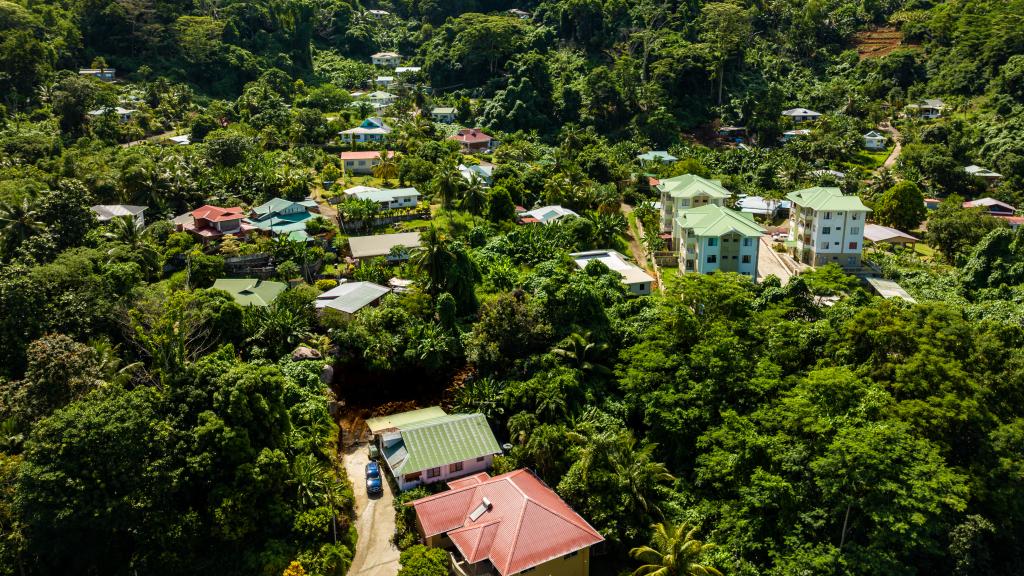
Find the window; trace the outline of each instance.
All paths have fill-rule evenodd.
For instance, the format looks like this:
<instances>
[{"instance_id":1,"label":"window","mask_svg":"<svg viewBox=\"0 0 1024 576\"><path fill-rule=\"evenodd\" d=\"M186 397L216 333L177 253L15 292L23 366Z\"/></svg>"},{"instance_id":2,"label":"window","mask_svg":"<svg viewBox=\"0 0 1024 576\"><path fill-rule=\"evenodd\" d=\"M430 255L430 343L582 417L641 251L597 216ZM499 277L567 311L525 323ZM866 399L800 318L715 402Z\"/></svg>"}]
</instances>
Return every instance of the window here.
<instances>
[{"instance_id":1,"label":"window","mask_svg":"<svg viewBox=\"0 0 1024 576\"><path fill-rule=\"evenodd\" d=\"M824 217L824 219L828 220L831 219L832 214L830 213L832 212L825 212Z\"/></svg>"},{"instance_id":2,"label":"window","mask_svg":"<svg viewBox=\"0 0 1024 576\"><path fill-rule=\"evenodd\" d=\"M707 258L707 263L717 263L717 255L709 255Z\"/></svg>"},{"instance_id":3,"label":"window","mask_svg":"<svg viewBox=\"0 0 1024 576\"><path fill-rule=\"evenodd\" d=\"M830 246L830 243L828 242L824 242L822 246L822 250L828 250Z\"/></svg>"},{"instance_id":4,"label":"window","mask_svg":"<svg viewBox=\"0 0 1024 576\"><path fill-rule=\"evenodd\" d=\"M741 262L745 264L747 264L751 263L751 256L749 255L743 255L742 258Z\"/></svg>"},{"instance_id":5,"label":"window","mask_svg":"<svg viewBox=\"0 0 1024 576\"><path fill-rule=\"evenodd\" d=\"M827 235L831 233L831 227L823 227L822 231L823 233L823 234Z\"/></svg>"},{"instance_id":6,"label":"window","mask_svg":"<svg viewBox=\"0 0 1024 576\"><path fill-rule=\"evenodd\" d=\"M859 218L859 213L855 213L857 212L851 214L851 220L858 220Z\"/></svg>"},{"instance_id":7,"label":"window","mask_svg":"<svg viewBox=\"0 0 1024 576\"><path fill-rule=\"evenodd\" d=\"M485 459L484 455L476 458L476 462L483 462Z\"/></svg>"},{"instance_id":8,"label":"window","mask_svg":"<svg viewBox=\"0 0 1024 576\"><path fill-rule=\"evenodd\" d=\"M439 467L435 467L437 468L432 468L427 471L427 478L434 478L439 477L441 473L441 468Z\"/></svg>"},{"instance_id":9,"label":"window","mask_svg":"<svg viewBox=\"0 0 1024 576\"><path fill-rule=\"evenodd\" d=\"M689 200L687 199L683 199L679 201L679 206L682 207L689 207Z\"/></svg>"},{"instance_id":10,"label":"window","mask_svg":"<svg viewBox=\"0 0 1024 576\"><path fill-rule=\"evenodd\" d=\"M709 247L713 247L717 246L718 239L716 238L709 238L707 241L707 246Z\"/></svg>"},{"instance_id":11,"label":"window","mask_svg":"<svg viewBox=\"0 0 1024 576\"><path fill-rule=\"evenodd\" d=\"M859 234L860 232L860 228L858 227L851 227L850 230L849 230L851 234Z\"/></svg>"},{"instance_id":12,"label":"window","mask_svg":"<svg viewBox=\"0 0 1024 576\"><path fill-rule=\"evenodd\" d=\"M742 245L745 247L749 247L751 244L751 239L749 238L744 238L743 241Z\"/></svg>"},{"instance_id":13,"label":"window","mask_svg":"<svg viewBox=\"0 0 1024 576\"><path fill-rule=\"evenodd\" d=\"M461 462L457 462L459 463L454 463L449 465L449 473L453 473L462 471L463 469L463 463Z\"/></svg>"},{"instance_id":14,"label":"window","mask_svg":"<svg viewBox=\"0 0 1024 576\"><path fill-rule=\"evenodd\" d=\"M850 242L849 245L849 249L857 249L857 242Z\"/></svg>"}]
</instances>

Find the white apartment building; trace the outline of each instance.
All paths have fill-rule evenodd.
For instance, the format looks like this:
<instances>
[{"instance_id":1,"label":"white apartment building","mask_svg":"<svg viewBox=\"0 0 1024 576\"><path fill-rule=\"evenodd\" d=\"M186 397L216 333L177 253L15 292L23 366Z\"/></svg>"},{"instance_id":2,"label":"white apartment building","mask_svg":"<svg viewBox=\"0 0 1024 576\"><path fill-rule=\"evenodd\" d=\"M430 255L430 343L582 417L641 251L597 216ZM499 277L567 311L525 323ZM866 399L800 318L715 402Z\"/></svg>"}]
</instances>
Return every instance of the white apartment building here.
<instances>
[{"instance_id":1,"label":"white apartment building","mask_svg":"<svg viewBox=\"0 0 1024 576\"><path fill-rule=\"evenodd\" d=\"M676 219L673 235L674 249L679 252L679 266L681 271L708 274L718 271L742 274L756 281L760 238L766 231L754 221L753 215L733 210L714 204L707 205L683 211Z\"/></svg>"},{"instance_id":2,"label":"white apartment building","mask_svg":"<svg viewBox=\"0 0 1024 576\"><path fill-rule=\"evenodd\" d=\"M790 214L790 241L786 244L793 257L803 263L814 266L836 263L844 268L859 268L861 264L865 222L870 209L865 206L859 197L843 195L838 187L814 187L790 193L786 197L793 202Z\"/></svg>"}]
</instances>

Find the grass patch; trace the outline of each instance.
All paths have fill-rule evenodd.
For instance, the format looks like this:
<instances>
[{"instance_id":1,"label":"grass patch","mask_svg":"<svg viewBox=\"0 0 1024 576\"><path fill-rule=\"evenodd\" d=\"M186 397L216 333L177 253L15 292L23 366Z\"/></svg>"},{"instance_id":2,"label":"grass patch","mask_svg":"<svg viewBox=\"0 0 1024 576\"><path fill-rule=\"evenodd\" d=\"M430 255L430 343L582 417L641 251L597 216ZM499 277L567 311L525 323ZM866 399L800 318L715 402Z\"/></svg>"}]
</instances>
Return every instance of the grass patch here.
<instances>
[{"instance_id":1,"label":"grass patch","mask_svg":"<svg viewBox=\"0 0 1024 576\"><path fill-rule=\"evenodd\" d=\"M886 150L880 151L872 151L862 150L858 152L848 164L852 166L860 167L866 170L874 170L882 166L893 150L894 146L890 146Z\"/></svg>"}]
</instances>

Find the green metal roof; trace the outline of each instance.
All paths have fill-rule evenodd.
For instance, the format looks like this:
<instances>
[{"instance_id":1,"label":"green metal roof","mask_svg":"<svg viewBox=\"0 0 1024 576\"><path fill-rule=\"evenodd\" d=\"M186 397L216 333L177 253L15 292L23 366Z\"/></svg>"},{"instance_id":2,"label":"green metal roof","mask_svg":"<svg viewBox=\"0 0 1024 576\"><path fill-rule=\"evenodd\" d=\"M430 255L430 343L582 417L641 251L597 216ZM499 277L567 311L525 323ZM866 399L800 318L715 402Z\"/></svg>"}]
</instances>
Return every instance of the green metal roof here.
<instances>
[{"instance_id":1,"label":"green metal roof","mask_svg":"<svg viewBox=\"0 0 1024 576\"><path fill-rule=\"evenodd\" d=\"M484 416L478 413L445 416L407 426L398 427L403 441L388 451L387 459L392 470L396 475L426 470L502 452Z\"/></svg>"},{"instance_id":2,"label":"green metal roof","mask_svg":"<svg viewBox=\"0 0 1024 576\"><path fill-rule=\"evenodd\" d=\"M259 306L268 306L288 287L285 283L249 278L245 279L217 279L212 288L225 291L231 294L235 301L244 306L254 305Z\"/></svg>"},{"instance_id":3,"label":"green metal roof","mask_svg":"<svg viewBox=\"0 0 1024 576\"><path fill-rule=\"evenodd\" d=\"M693 174L688 174L661 180L657 188L675 198L690 198L700 195L705 195L711 198L725 199L731 197L732 193L723 187L719 180L709 180Z\"/></svg>"},{"instance_id":4,"label":"green metal roof","mask_svg":"<svg viewBox=\"0 0 1024 576\"><path fill-rule=\"evenodd\" d=\"M388 429L395 429L432 419L447 416L443 409L434 405L433 407L424 408L390 415L371 418L367 419L366 423L371 432L375 434Z\"/></svg>"},{"instance_id":5,"label":"green metal roof","mask_svg":"<svg viewBox=\"0 0 1024 576\"><path fill-rule=\"evenodd\" d=\"M708 236L720 237L734 231L746 237L759 237L767 231L755 222L752 214L736 211L715 205L706 205L700 207L685 210L677 221L682 228L692 230L695 235L703 237Z\"/></svg>"},{"instance_id":6,"label":"green metal roof","mask_svg":"<svg viewBox=\"0 0 1024 576\"><path fill-rule=\"evenodd\" d=\"M787 194L787 198L791 200L797 207L806 207L818 211L824 210L833 211L862 211L867 212L871 211L861 200L858 196L844 196L838 187L812 187Z\"/></svg>"},{"instance_id":7,"label":"green metal roof","mask_svg":"<svg viewBox=\"0 0 1024 576\"><path fill-rule=\"evenodd\" d=\"M660 161L666 163L676 162L677 158L666 151L660 151L654 150L638 155L637 158L642 161Z\"/></svg>"}]
</instances>

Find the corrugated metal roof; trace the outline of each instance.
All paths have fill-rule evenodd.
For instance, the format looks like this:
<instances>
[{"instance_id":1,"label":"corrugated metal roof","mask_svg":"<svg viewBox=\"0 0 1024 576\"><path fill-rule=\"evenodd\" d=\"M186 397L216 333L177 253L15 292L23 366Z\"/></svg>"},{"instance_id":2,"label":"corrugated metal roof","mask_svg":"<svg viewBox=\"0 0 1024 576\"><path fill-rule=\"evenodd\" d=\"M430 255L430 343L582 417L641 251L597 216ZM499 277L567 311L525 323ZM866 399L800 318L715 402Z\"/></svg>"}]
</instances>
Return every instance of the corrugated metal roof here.
<instances>
[{"instance_id":1,"label":"corrugated metal roof","mask_svg":"<svg viewBox=\"0 0 1024 576\"><path fill-rule=\"evenodd\" d=\"M687 174L661 180L657 186L659 190L667 193L674 198L689 198L700 195L723 199L731 197L732 193L722 186L720 181L707 179L693 174Z\"/></svg>"},{"instance_id":2,"label":"corrugated metal roof","mask_svg":"<svg viewBox=\"0 0 1024 576\"><path fill-rule=\"evenodd\" d=\"M342 284L319 295L315 301L315 308L323 308L327 307L351 314L356 312L386 295L392 289L369 282L353 282Z\"/></svg>"},{"instance_id":3,"label":"corrugated metal roof","mask_svg":"<svg viewBox=\"0 0 1024 576\"><path fill-rule=\"evenodd\" d=\"M466 560L473 563L488 559L502 576L512 575L603 541L603 537L548 487L528 470L519 470L493 478L478 475L452 482L449 491L412 502L426 536L446 533ZM486 496L492 506L473 521L469 514L480 505Z\"/></svg>"},{"instance_id":4,"label":"corrugated metal roof","mask_svg":"<svg viewBox=\"0 0 1024 576\"><path fill-rule=\"evenodd\" d=\"M758 237L765 233L765 229L757 224L749 213L739 212L718 206L709 204L704 206L685 210L679 218L678 222L682 228L692 230L698 237L712 236L719 237L732 231L736 232L746 237Z\"/></svg>"},{"instance_id":5,"label":"corrugated metal roof","mask_svg":"<svg viewBox=\"0 0 1024 576\"><path fill-rule=\"evenodd\" d=\"M349 245L353 258L362 258L387 255L394 246L403 246L407 248L415 248L420 246L420 232L409 232L407 233L386 234L378 235L353 237L349 238Z\"/></svg>"},{"instance_id":6,"label":"corrugated metal roof","mask_svg":"<svg viewBox=\"0 0 1024 576\"><path fill-rule=\"evenodd\" d=\"M432 419L447 415L442 408L436 406L367 419L366 423L372 433L376 434L383 431Z\"/></svg>"},{"instance_id":7,"label":"corrugated metal roof","mask_svg":"<svg viewBox=\"0 0 1024 576\"><path fill-rule=\"evenodd\" d=\"M392 469L396 474L416 472L502 452L484 416L480 413L451 415L398 428L409 456Z\"/></svg>"},{"instance_id":8,"label":"corrugated metal roof","mask_svg":"<svg viewBox=\"0 0 1024 576\"><path fill-rule=\"evenodd\" d=\"M843 195L840 189L835 187L812 187L787 194L787 198L791 200L798 207L807 207L817 211L825 210L832 211L856 211L871 212L869 208L865 206L859 197Z\"/></svg>"}]
</instances>

